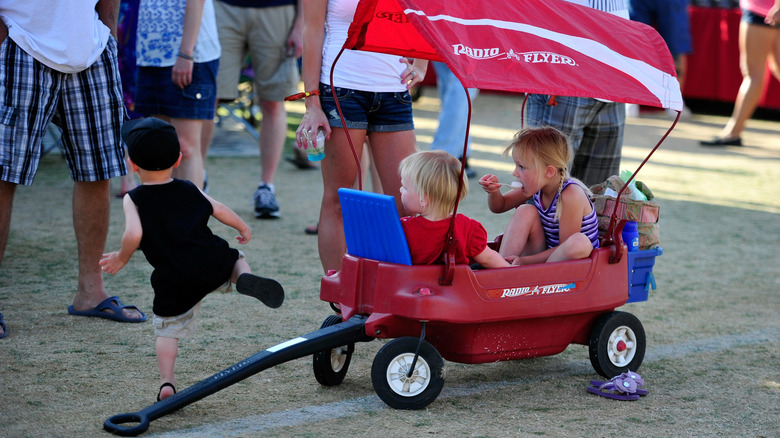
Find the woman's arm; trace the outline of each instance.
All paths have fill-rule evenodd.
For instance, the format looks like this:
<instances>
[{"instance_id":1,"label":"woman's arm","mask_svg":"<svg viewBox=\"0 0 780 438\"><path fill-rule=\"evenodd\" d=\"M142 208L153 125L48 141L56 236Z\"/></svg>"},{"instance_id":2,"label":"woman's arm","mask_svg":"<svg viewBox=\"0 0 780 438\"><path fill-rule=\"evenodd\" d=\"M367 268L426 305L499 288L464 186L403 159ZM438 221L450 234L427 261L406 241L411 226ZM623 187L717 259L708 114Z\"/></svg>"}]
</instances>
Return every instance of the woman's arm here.
<instances>
[{"instance_id":1,"label":"woman's arm","mask_svg":"<svg viewBox=\"0 0 780 438\"><path fill-rule=\"evenodd\" d=\"M305 43L303 47L302 68L304 91L319 90L320 76L322 65L322 53L325 35L325 22L328 0L302 0L303 8L303 39ZM296 136L300 148L304 143L302 139L302 131L306 130L316 133L317 129L322 128L326 133L326 137L330 137L331 130L327 118L322 110L319 95L312 95L305 98L306 111L296 132Z\"/></svg>"},{"instance_id":2,"label":"woman's arm","mask_svg":"<svg viewBox=\"0 0 780 438\"><path fill-rule=\"evenodd\" d=\"M180 42L179 52L182 56L178 55L172 70L172 79L174 83L181 88L188 86L192 80L192 73L194 62L192 58L200 27L205 0L187 0L185 9L181 43Z\"/></svg>"}]
</instances>

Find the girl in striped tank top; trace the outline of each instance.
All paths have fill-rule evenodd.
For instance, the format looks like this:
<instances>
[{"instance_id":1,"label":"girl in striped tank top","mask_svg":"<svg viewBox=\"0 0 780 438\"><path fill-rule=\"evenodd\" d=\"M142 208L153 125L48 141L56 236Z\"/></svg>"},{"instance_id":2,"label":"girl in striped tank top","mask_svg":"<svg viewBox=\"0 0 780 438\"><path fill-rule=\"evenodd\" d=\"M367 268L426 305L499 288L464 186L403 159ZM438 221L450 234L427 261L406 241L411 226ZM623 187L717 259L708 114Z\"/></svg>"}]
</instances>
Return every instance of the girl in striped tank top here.
<instances>
[{"instance_id":1,"label":"girl in striped tank top","mask_svg":"<svg viewBox=\"0 0 780 438\"><path fill-rule=\"evenodd\" d=\"M573 154L572 149L564 135L553 127L523 128L503 153L511 156L516 166L513 174L522 185L502 194L499 190L501 186L496 176L491 174L484 175L479 182L488 195L488 208L495 213L501 213L514 208L515 211L504 232L499 252L505 259L515 265L521 265L577 259L588 257L593 249L598 247L598 220L590 198L591 192L582 182L570 176L569 169Z\"/></svg>"}]
</instances>

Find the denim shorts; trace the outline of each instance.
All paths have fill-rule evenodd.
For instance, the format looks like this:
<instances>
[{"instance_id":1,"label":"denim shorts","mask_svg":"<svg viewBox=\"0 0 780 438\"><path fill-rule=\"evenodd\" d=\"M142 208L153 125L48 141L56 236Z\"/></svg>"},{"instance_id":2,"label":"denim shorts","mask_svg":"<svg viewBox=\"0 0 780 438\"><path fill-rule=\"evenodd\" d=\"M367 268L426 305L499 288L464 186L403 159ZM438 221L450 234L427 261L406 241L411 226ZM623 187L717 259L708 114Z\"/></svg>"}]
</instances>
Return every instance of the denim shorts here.
<instances>
[{"instance_id":1,"label":"denim shorts","mask_svg":"<svg viewBox=\"0 0 780 438\"><path fill-rule=\"evenodd\" d=\"M765 16L763 16L745 9L742 9L741 12L742 12L741 21L749 24L753 24L773 28L780 28L780 23L773 25L765 23Z\"/></svg>"},{"instance_id":2,"label":"denim shorts","mask_svg":"<svg viewBox=\"0 0 780 438\"><path fill-rule=\"evenodd\" d=\"M172 83L172 67L149 67L139 66L137 70L134 111L147 116L156 115L164 115L172 118L191 119L204 119L209 120L214 117L216 97L216 77L219 63L219 59L202 63L194 63L192 77L192 83L183 89Z\"/></svg>"},{"instance_id":3,"label":"denim shorts","mask_svg":"<svg viewBox=\"0 0 780 438\"><path fill-rule=\"evenodd\" d=\"M336 97L338 101L348 128L365 130L369 132L392 132L413 130L412 100L409 92L371 92L335 87ZM320 99L323 112L327 115L331 127L343 127L330 86L320 82Z\"/></svg>"}]
</instances>

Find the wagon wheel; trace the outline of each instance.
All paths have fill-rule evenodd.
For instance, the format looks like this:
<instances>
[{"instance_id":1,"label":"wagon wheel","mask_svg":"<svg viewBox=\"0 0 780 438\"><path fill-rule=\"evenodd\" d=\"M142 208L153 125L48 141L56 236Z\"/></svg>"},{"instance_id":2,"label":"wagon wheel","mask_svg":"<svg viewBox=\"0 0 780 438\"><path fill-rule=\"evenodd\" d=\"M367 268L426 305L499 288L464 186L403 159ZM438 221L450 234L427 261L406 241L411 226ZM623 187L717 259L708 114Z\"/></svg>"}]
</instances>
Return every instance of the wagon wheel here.
<instances>
[{"instance_id":1,"label":"wagon wheel","mask_svg":"<svg viewBox=\"0 0 780 438\"><path fill-rule=\"evenodd\" d=\"M630 370L636 371L640 366L644 357L646 345L645 333L641 322L632 314L618 311L614 311L600 316L594 324L589 337L589 353L591 363L596 372L605 377L612 377Z\"/></svg>"},{"instance_id":2,"label":"wagon wheel","mask_svg":"<svg viewBox=\"0 0 780 438\"><path fill-rule=\"evenodd\" d=\"M443 365L443 359L437 350L426 341L411 337L404 337L390 341L378 351L372 366L371 375L373 386L378 396L392 408L416 410L424 408L436 399L443 388L444 380L442 375ZM408 375L419 344L419 353L410 377Z\"/></svg>"},{"instance_id":3,"label":"wagon wheel","mask_svg":"<svg viewBox=\"0 0 780 438\"><path fill-rule=\"evenodd\" d=\"M354 350L354 342L353 343L330 349L318 351L313 354L313 370L315 378L321 385L328 386L335 386L340 384L344 379L351 361L351 357ZM326 328L341 323L343 319L338 315L330 315L325 319L320 328Z\"/></svg>"}]
</instances>

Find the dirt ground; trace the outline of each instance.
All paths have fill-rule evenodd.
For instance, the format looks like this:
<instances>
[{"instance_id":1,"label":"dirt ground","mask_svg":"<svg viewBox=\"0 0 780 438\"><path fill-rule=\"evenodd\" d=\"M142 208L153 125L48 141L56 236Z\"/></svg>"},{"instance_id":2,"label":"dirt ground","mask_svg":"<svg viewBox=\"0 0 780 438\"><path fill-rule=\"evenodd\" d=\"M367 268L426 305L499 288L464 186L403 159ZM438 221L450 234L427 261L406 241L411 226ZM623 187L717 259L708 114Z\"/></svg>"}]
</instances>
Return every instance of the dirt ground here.
<instances>
[{"instance_id":1,"label":"dirt ground","mask_svg":"<svg viewBox=\"0 0 780 438\"><path fill-rule=\"evenodd\" d=\"M777 254L780 231L780 123L752 120L744 137L744 148L705 149L697 141L715 135L726 118L694 114L692 121L681 122L638 176L653 190L661 205L661 242L664 250L654 269L658 286L647 301L620 307L640 318L647 335L647 355L639 371L650 394L635 402L614 401L587 393L585 388L596 375L589 363L587 347L574 344L561 354L543 358L478 365L445 362L445 387L438 399L422 411L399 411L388 408L374 393L369 375L373 358L383 341L358 344L346 380L337 387L324 388L314 380L309 357L275 366L152 423L145 436L241 437L258 436L436 436L509 437L520 436L589 437L622 436L655 437L701 436L780 437L780 302ZM0 271L0 309L8 325L9 336L0 341L0 437L106 437L102 423L112 415L139 410L154 402L158 381L152 323L124 324L67 315L76 284L76 247L72 230L70 177L56 150L45 157L33 186L18 188L8 249ZM211 194L237 211L254 229L254 240L243 249L256 273L277 279L286 289L286 302L274 311L241 294L213 295L204 299L198 333L181 342L176 374L180 391L266 348L315 330L332 311L319 298L320 267L315 237L304 235L303 228L316 222L321 191L320 172L298 170L283 161L276 182L283 218L271 221L253 220L250 200L259 174L257 150L250 135L223 125L207 163ZM474 103L472 166L481 174L491 172L510 182L512 166L500 153L519 125L520 97L482 93ZM150 268L140 252L120 274L106 279L109 292L151 314ZM627 121L623 168L633 170L672 122L656 113ZM471 191L460 211L484 222L490 236L501 234L509 216L490 214L476 181L470 181ZM436 125L438 101L428 88L414 108L420 148L428 148ZM113 201L108 250L117 248L124 225L120 200ZM235 233L213 220L213 230L232 242ZM291 123L301 116L302 107L290 104Z\"/></svg>"}]
</instances>

